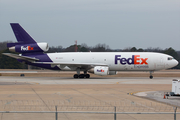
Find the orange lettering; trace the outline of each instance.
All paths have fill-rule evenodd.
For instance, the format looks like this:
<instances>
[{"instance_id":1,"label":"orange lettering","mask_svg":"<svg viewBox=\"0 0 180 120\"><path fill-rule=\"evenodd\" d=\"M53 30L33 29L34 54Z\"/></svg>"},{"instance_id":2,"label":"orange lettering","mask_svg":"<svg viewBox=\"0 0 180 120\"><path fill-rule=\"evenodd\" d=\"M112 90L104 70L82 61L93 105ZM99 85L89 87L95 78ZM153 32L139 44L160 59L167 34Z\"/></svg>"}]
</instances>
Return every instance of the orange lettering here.
<instances>
[{"instance_id":1,"label":"orange lettering","mask_svg":"<svg viewBox=\"0 0 180 120\"><path fill-rule=\"evenodd\" d=\"M30 46L28 46L28 50L30 50Z\"/></svg>"},{"instance_id":2,"label":"orange lettering","mask_svg":"<svg viewBox=\"0 0 180 120\"><path fill-rule=\"evenodd\" d=\"M30 50L34 50L34 47L30 47Z\"/></svg>"},{"instance_id":3,"label":"orange lettering","mask_svg":"<svg viewBox=\"0 0 180 120\"><path fill-rule=\"evenodd\" d=\"M28 46L28 50L34 50L34 47L32 47Z\"/></svg>"},{"instance_id":4,"label":"orange lettering","mask_svg":"<svg viewBox=\"0 0 180 120\"><path fill-rule=\"evenodd\" d=\"M140 62L136 62L141 59L136 57L140 57L140 55L134 55L134 64L140 64Z\"/></svg>"},{"instance_id":5,"label":"orange lettering","mask_svg":"<svg viewBox=\"0 0 180 120\"><path fill-rule=\"evenodd\" d=\"M143 58L140 59L142 60L141 64L149 64L146 62L148 58L143 59Z\"/></svg>"}]
</instances>

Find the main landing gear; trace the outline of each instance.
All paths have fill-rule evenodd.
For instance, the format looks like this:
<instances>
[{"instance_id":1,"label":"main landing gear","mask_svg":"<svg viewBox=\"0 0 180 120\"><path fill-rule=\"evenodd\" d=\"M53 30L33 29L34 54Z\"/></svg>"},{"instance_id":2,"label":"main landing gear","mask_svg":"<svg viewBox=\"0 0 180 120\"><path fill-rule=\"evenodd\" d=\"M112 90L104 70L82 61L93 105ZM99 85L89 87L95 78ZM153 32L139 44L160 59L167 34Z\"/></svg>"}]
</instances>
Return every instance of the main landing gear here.
<instances>
[{"instance_id":1,"label":"main landing gear","mask_svg":"<svg viewBox=\"0 0 180 120\"><path fill-rule=\"evenodd\" d=\"M77 69L77 74L74 74L74 78L90 78L90 75L86 73L88 72L86 71L84 71L84 74L80 74L80 68Z\"/></svg>"},{"instance_id":2,"label":"main landing gear","mask_svg":"<svg viewBox=\"0 0 180 120\"><path fill-rule=\"evenodd\" d=\"M150 75L149 78L152 79L153 79L153 75L151 74L155 71L150 71Z\"/></svg>"},{"instance_id":3,"label":"main landing gear","mask_svg":"<svg viewBox=\"0 0 180 120\"><path fill-rule=\"evenodd\" d=\"M74 74L74 78L90 78L90 75L88 74L81 74L77 75L79 74Z\"/></svg>"}]
</instances>

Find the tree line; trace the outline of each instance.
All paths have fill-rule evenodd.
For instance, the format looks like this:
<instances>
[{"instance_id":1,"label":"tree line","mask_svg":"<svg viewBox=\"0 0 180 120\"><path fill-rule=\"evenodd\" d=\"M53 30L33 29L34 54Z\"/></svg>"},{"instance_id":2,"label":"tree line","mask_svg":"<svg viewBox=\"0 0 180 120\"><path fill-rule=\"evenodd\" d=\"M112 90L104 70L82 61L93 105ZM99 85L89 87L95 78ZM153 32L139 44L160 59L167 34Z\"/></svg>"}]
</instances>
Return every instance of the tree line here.
<instances>
[{"instance_id":1,"label":"tree line","mask_svg":"<svg viewBox=\"0 0 180 120\"><path fill-rule=\"evenodd\" d=\"M164 49L156 48L149 48L145 49L133 47L131 47L123 49L110 49L110 47L108 45L104 44L97 44L96 46L92 47L90 47L85 44L80 44L82 45L77 45L77 51L80 52L114 52L155 52L167 54L172 56L177 60L180 62L180 51L176 51L172 48L171 47L163 50ZM6 44L11 41L7 41L5 42L0 42L0 69L27 69L28 67L28 66L17 61L16 59L8 57L4 55L1 54L4 53L9 53L11 52L7 49ZM63 46L53 46L49 47L49 51L46 53L61 52L75 52L75 45L72 45L66 48L61 47ZM180 64L177 64L179 65L173 68L174 69L180 69ZM38 68L36 67L31 67L36 69ZM17 54L16 52L15 54Z\"/></svg>"}]
</instances>

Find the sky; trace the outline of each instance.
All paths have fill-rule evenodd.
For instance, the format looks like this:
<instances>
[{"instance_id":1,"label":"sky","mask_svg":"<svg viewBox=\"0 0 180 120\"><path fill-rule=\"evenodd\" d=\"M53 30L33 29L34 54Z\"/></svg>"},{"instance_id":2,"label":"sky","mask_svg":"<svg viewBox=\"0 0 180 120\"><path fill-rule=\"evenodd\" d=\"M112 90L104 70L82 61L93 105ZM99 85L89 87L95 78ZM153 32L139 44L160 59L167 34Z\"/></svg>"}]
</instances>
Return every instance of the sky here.
<instances>
[{"instance_id":1,"label":"sky","mask_svg":"<svg viewBox=\"0 0 180 120\"><path fill-rule=\"evenodd\" d=\"M61 46L65 48L75 43L76 39L79 46L84 43L90 46L95 46L100 43L108 45L112 49L123 49L133 47L146 49L147 48L156 48L165 49L171 47L176 50L180 50L180 0L0 0L0 42L7 41L11 41L16 42L16 39L10 26L10 23L18 23L38 42L47 42L51 46Z\"/></svg>"}]
</instances>

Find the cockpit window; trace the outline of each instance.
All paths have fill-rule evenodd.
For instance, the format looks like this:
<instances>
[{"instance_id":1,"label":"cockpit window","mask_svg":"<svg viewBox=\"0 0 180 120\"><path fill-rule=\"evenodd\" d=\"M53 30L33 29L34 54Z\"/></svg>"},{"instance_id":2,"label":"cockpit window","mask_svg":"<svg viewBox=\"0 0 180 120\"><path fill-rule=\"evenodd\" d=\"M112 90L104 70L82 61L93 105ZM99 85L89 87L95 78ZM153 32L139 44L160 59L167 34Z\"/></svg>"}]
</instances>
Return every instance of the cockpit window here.
<instances>
[{"instance_id":1,"label":"cockpit window","mask_svg":"<svg viewBox=\"0 0 180 120\"><path fill-rule=\"evenodd\" d=\"M168 60L172 60L173 58L172 57L168 57Z\"/></svg>"}]
</instances>

